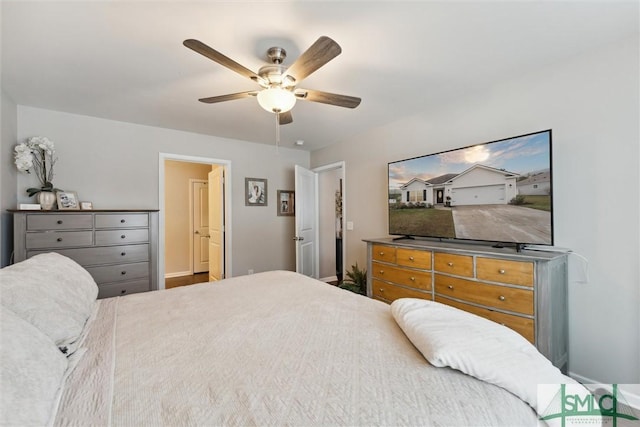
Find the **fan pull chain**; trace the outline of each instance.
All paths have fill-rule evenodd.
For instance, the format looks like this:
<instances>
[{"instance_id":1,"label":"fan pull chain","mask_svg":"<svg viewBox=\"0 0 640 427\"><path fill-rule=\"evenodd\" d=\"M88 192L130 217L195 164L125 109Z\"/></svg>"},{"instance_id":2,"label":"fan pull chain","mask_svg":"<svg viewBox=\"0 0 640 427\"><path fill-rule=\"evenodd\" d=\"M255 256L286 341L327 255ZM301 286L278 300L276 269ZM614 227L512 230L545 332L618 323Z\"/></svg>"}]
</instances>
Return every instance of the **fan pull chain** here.
<instances>
[{"instance_id":1,"label":"fan pull chain","mask_svg":"<svg viewBox=\"0 0 640 427\"><path fill-rule=\"evenodd\" d=\"M276 152L279 154L280 131L280 112L278 111L275 112L276 118Z\"/></svg>"}]
</instances>

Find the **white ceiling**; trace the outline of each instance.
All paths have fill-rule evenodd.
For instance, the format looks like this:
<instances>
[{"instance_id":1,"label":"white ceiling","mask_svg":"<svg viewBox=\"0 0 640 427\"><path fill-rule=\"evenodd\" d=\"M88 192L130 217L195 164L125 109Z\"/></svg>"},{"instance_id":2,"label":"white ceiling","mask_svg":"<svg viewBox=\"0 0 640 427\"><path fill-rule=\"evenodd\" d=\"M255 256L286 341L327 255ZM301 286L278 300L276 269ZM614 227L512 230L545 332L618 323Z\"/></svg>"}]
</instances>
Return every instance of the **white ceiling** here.
<instances>
[{"instance_id":1,"label":"white ceiling","mask_svg":"<svg viewBox=\"0 0 640 427\"><path fill-rule=\"evenodd\" d=\"M354 110L299 100L293 111L294 123L281 127L281 145L292 146L295 140L305 140L304 149L313 150L336 143L371 128L434 107L467 92L482 89L515 75L526 73L568 57L638 34L638 2L474 1L387 1L159 1L2 1L2 88L17 104L160 127L271 144L275 141L275 116L261 109L253 97L210 105L197 102L198 98L256 89L257 84L182 46L184 39L196 38L254 71L266 63L266 50L273 45L286 48L288 55L285 65L289 65L321 35L328 35L341 45L343 53L303 81L300 87L362 97L362 104Z\"/></svg>"}]
</instances>

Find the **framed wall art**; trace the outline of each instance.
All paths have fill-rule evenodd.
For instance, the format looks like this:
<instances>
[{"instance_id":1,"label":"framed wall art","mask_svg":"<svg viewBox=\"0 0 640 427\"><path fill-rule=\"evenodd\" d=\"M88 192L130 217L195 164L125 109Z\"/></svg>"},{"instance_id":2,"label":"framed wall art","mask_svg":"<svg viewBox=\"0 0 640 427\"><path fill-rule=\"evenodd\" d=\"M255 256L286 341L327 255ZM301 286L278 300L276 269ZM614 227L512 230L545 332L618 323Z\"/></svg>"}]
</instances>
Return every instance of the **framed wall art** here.
<instances>
[{"instance_id":1,"label":"framed wall art","mask_svg":"<svg viewBox=\"0 0 640 427\"><path fill-rule=\"evenodd\" d=\"M277 190L277 216L295 216L295 192L287 190Z\"/></svg>"},{"instance_id":2,"label":"framed wall art","mask_svg":"<svg viewBox=\"0 0 640 427\"><path fill-rule=\"evenodd\" d=\"M267 180L259 178L245 178L245 206L267 206L268 199L267 198Z\"/></svg>"},{"instance_id":3,"label":"framed wall art","mask_svg":"<svg viewBox=\"0 0 640 427\"><path fill-rule=\"evenodd\" d=\"M58 209L61 210L79 210L80 208L78 197L76 192L68 191L60 191L56 193Z\"/></svg>"}]
</instances>

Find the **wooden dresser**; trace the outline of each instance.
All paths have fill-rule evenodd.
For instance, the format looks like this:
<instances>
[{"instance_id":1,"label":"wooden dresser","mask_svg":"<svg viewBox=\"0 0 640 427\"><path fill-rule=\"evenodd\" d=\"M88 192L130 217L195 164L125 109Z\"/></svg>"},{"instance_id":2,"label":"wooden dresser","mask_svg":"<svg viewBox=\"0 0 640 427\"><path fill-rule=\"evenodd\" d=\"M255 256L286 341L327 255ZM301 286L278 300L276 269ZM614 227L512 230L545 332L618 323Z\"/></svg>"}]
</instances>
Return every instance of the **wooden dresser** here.
<instances>
[{"instance_id":1,"label":"wooden dresser","mask_svg":"<svg viewBox=\"0 0 640 427\"><path fill-rule=\"evenodd\" d=\"M103 210L81 211L30 211L12 210L14 221L14 261L17 262L41 253L56 252L73 259L88 270L98 285L99 290L98 299L158 289L157 257L158 243L158 212L146 210Z\"/></svg>"},{"instance_id":2,"label":"wooden dresser","mask_svg":"<svg viewBox=\"0 0 640 427\"><path fill-rule=\"evenodd\" d=\"M399 298L407 297L434 300L475 314L504 325L518 332L531 342L556 366L566 372L568 358L567 277L567 254L553 252L525 251L517 252L511 248L493 248L486 245L418 240L366 239L368 247L368 296L390 303Z\"/></svg>"}]
</instances>

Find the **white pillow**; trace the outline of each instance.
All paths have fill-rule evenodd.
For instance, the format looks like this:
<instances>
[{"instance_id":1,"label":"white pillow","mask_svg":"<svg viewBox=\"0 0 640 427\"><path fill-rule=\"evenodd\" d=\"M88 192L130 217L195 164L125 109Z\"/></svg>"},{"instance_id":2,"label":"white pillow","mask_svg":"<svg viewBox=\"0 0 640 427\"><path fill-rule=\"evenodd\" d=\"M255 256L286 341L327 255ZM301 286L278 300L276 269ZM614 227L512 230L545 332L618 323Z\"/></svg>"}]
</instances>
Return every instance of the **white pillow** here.
<instances>
[{"instance_id":1,"label":"white pillow","mask_svg":"<svg viewBox=\"0 0 640 427\"><path fill-rule=\"evenodd\" d=\"M59 391L68 362L66 358L55 345L52 340L32 325L19 317L5 307L0 306L0 381L2 388L0 403L0 425L7 426L47 425L53 418Z\"/></svg>"},{"instance_id":2,"label":"white pillow","mask_svg":"<svg viewBox=\"0 0 640 427\"><path fill-rule=\"evenodd\" d=\"M405 298L394 301L391 305L392 314L398 324L413 344L433 366L440 367L448 366L484 381L497 385L511 392L527 403L540 414L537 402L537 392L538 384L578 384L574 380L564 375L528 341L518 333L504 326L476 315L436 302L420 299Z\"/></svg>"},{"instance_id":3,"label":"white pillow","mask_svg":"<svg viewBox=\"0 0 640 427\"><path fill-rule=\"evenodd\" d=\"M93 310L98 292L98 287L89 273L73 260L57 253L47 253L38 255L0 270L0 303L11 310L17 315L35 326L47 335L61 348L75 341L80 335L86 322Z\"/></svg>"}]
</instances>

